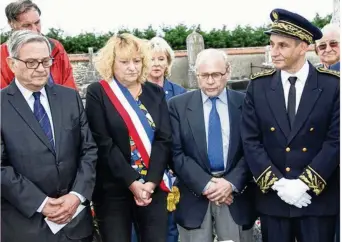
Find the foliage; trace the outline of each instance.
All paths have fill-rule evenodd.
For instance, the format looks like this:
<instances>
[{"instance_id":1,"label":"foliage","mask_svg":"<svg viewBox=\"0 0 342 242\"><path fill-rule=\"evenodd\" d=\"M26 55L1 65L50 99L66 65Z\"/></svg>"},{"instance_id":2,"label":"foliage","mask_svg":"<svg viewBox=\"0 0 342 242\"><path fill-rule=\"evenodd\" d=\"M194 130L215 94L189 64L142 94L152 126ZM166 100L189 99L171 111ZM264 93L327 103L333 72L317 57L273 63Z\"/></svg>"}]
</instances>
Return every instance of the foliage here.
<instances>
[{"instance_id":1,"label":"foliage","mask_svg":"<svg viewBox=\"0 0 342 242\"><path fill-rule=\"evenodd\" d=\"M332 18L332 14L330 14L324 17L321 17L317 12L316 15L312 22L315 25L319 28L321 29L322 28L326 25L329 24Z\"/></svg>"},{"instance_id":2,"label":"foliage","mask_svg":"<svg viewBox=\"0 0 342 242\"><path fill-rule=\"evenodd\" d=\"M191 32L195 30L203 36L205 48L232 48L245 47L264 46L268 44L268 36L264 34L264 31L270 27L268 26L253 27L249 26L242 26L238 25L234 30L227 30L226 26L224 26L220 29L213 29L209 31L203 31L200 25L188 27L183 24L179 24L173 27L167 26L162 26L163 36L174 50L186 50L186 38ZM46 36L56 39L61 42L68 53L87 53L89 47L93 47L94 52L96 52L106 43L109 38L115 34L127 33L131 33L140 38L149 40L150 39L157 35L157 31L151 25L142 30L136 29L131 30L123 28L120 29L116 32L110 32L103 34L98 34L87 32L74 36L65 36L64 31L60 29L50 28ZM330 22L332 14L322 17L317 13L312 23L321 28ZM1 31L0 37L1 43L6 42L11 32L6 32Z\"/></svg>"}]
</instances>

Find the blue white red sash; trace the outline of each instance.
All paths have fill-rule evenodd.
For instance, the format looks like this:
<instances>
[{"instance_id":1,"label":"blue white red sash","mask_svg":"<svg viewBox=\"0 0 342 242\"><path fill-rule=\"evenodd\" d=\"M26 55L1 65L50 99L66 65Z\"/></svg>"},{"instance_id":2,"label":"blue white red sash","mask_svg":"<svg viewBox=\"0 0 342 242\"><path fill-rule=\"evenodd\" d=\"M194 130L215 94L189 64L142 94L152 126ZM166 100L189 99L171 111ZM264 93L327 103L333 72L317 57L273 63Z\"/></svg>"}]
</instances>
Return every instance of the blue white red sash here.
<instances>
[{"instance_id":1,"label":"blue white red sash","mask_svg":"<svg viewBox=\"0 0 342 242\"><path fill-rule=\"evenodd\" d=\"M139 107L134 99L127 89L119 83L114 79L109 84L106 80L101 80L100 83L104 89L111 102L118 112L123 119L128 129L130 135L135 143L137 148L147 169L149 166L150 157L151 153L151 149L154 138L154 132L151 127L146 117ZM171 179L168 174L164 171L163 179L160 184L160 188L166 192L170 192L172 187L172 183Z\"/></svg>"}]
</instances>

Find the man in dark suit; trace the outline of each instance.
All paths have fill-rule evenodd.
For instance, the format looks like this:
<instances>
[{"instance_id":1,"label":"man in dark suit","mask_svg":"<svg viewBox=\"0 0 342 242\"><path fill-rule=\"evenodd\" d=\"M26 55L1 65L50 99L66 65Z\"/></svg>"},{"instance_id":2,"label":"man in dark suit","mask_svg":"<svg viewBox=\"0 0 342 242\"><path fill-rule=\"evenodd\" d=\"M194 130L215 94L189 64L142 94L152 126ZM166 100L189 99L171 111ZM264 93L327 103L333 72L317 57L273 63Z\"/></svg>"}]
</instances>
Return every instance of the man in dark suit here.
<instances>
[{"instance_id":1,"label":"man in dark suit","mask_svg":"<svg viewBox=\"0 0 342 242\"><path fill-rule=\"evenodd\" d=\"M321 31L300 15L281 9L276 9L271 12L272 26L266 33L270 35L271 56L276 69L266 71L252 75L251 81L247 91L242 114L241 131L244 148L245 158L260 189L257 190L256 199L257 210L261 213L261 225L263 241L292 242L326 242L333 241L336 215L339 209L339 170L340 134L339 130L340 118L340 96L339 73L319 67L315 68L306 59L306 53L310 44L322 37Z\"/></svg>"},{"instance_id":2,"label":"man in dark suit","mask_svg":"<svg viewBox=\"0 0 342 242\"><path fill-rule=\"evenodd\" d=\"M46 85L49 75L49 69L54 60L50 57L51 50L48 39L38 34L27 30L22 30L13 33L8 42L9 52L8 64L15 75L15 80L1 92L1 240L7 242L56 242L77 241L87 242L92 240L92 218L89 205L93 190L95 179L95 163L97 159L97 149L90 131L80 97L75 90L57 85ZM64 228L55 234L49 228L45 218L56 225L67 224ZM81 211L81 204L87 206ZM74 218L76 210L80 211Z\"/></svg>"},{"instance_id":3,"label":"man in dark suit","mask_svg":"<svg viewBox=\"0 0 342 242\"><path fill-rule=\"evenodd\" d=\"M225 88L230 75L230 66L225 53L219 50L207 49L199 54L196 61L196 68L200 90L193 91L173 98L169 101L169 107L173 132L173 164L174 170L179 179L179 187L181 198L176 210L176 221L179 226L180 238L182 242L211 242L214 227L219 240L248 241L252 241L252 233L250 229L256 219L253 210L253 197L252 186L245 189L248 181L252 178L247 165L243 158L243 153L239 127L241 110L244 94Z\"/></svg>"}]
</instances>

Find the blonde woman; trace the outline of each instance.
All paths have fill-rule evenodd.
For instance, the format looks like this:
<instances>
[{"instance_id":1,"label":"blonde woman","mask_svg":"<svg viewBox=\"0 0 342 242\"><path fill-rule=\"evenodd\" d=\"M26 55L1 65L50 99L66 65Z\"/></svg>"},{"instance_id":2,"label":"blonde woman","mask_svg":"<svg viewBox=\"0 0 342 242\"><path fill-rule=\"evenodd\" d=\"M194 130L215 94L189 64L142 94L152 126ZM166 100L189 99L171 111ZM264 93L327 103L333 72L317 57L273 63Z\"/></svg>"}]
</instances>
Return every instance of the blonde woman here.
<instances>
[{"instance_id":1,"label":"blonde woman","mask_svg":"<svg viewBox=\"0 0 342 242\"><path fill-rule=\"evenodd\" d=\"M100 51L95 65L103 80L92 84L88 87L86 109L90 127L99 150L99 158L97 168L97 179L93 199L96 216L103 242L128 242L131 238L132 221L135 225L140 242L164 242L167 226L167 218L166 201L168 188L164 173L170 156L171 146L171 132L169 115L164 93L161 87L149 82L145 82L150 64L149 50L143 41L129 34L122 34L117 36L113 36Z\"/></svg>"},{"instance_id":2,"label":"blonde woman","mask_svg":"<svg viewBox=\"0 0 342 242\"><path fill-rule=\"evenodd\" d=\"M171 74L171 69L174 59L174 52L166 41L162 38L158 37L154 37L148 42L152 57L152 62L150 71L148 76L148 80L164 88L166 99L167 101L171 98L175 96L186 92L186 89L168 80L168 78Z\"/></svg>"}]
</instances>

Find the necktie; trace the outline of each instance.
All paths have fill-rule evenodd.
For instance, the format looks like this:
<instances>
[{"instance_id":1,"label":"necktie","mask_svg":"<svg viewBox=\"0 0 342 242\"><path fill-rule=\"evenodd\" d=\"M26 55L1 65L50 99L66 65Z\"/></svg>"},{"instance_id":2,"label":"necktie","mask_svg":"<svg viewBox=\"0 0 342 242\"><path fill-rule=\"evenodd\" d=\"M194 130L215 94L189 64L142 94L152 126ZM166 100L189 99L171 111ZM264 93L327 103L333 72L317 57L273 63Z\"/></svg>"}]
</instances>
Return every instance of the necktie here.
<instances>
[{"instance_id":1,"label":"necktie","mask_svg":"<svg viewBox=\"0 0 342 242\"><path fill-rule=\"evenodd\" d=\"M288 79L291 85L290 88L288 98L288 103L287 110L290 127L292 128L295 119L296 111L296 90L295 85L297 78L298 77L293 76L291 77L288 78Z\"/></svg>"},{"instance_id":2,"label":"necktie","mask_svg":"<svg viewBox=\"0 0 342 242\"><path fill-rule=\"evenodd\" d=\"M216 107L216 102L218 98L216 97L212 97L214 98L210 98L210 99L212 103L212 107L211 111L209 115L208 140L208 156L210 163L211 171L214 172L224 171L223 146L222 135L220 118Z\"/></svg>"},{"instance_id":3,"label":"necktie","mask_svg":"<svg viewBox=\"0 0 342 242\"><path fill-rule=\"evenodd\" d=\"M44 132L48 139L52 147L54 148L54 143L51 125L49 118L43 106L40 101L40 98L41 92L35 92L32 94L35 99L34 106L34 114L36 118Z\"/></svg>"}]
</instances>

